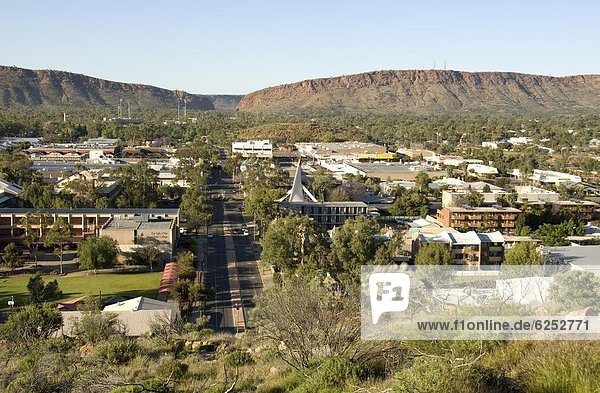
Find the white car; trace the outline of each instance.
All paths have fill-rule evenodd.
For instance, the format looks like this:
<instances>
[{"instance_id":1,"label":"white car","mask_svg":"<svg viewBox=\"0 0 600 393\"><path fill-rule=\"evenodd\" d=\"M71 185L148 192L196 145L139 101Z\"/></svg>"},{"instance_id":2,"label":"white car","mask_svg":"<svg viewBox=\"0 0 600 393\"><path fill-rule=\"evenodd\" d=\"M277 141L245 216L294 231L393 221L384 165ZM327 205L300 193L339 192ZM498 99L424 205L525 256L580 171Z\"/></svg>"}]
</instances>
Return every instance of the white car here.
<instances>
[{"instance_id":1,"label":"white car","mask_svg":"<svg viewBox=\"0 0 600 393\"><path fill-rule=\"evenodd\" d=\"M207 238L210 239L214 238L214 234L211 232L210 231L207 235Z\"/></svg>"}]
</instances>

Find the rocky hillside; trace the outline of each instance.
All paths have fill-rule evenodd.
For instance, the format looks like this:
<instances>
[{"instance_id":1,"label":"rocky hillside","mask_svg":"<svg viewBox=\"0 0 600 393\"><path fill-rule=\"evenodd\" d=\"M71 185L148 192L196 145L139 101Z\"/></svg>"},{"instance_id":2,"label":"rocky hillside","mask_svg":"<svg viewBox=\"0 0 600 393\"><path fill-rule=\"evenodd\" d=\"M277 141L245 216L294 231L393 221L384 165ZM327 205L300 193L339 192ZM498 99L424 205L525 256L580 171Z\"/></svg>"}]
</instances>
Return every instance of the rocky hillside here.
<instances>
[{"instance_id":1,"label":"rocky hillside","mask_svg":"<svg viewBox=\"0 0 600 393\"><path fill-rule=\"evenodd\" d=\"M242 96L207 96L192 94L181 91L173 91L147 85L122 83L105 80L68 72L49 70L31 70L15 67L0 66L0 108L5 108L18 106L72 107L117 107L121 98L125 104L129 102L132 108L151 109L177 108L177 98L187 100L187 108L196 110L233 109Z\"/></svg>"},{"instance_id":2,"label":"rocky hillside","mask_svg":"<svg viewBox=\"0 0 600 393\"><path fill-rule=\"evenodd\" d=\"M478 113L483 112L525 112L538 113L561 112L567 113L597 111L600 107L600 75L583 75L564 77L556 77L500 72L468 72L437 70L414 70L410 71L379 71L346 76L309 80L265 89L246 95L238 105L238 109L246 111L262 111L285 112L320 110L433 113L446 112Z\"/></svg>"}]
</instances>

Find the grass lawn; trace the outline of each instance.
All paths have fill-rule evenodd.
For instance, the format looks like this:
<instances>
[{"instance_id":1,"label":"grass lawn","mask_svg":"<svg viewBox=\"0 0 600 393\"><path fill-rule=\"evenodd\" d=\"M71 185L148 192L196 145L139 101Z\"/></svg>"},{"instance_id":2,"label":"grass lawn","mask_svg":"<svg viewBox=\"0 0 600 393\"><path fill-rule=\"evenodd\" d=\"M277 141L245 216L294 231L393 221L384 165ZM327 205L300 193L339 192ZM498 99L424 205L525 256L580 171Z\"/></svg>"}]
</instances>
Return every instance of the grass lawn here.
<instances>
[{"instance_id":1,"label":"grass lawn","mask_svg":"<svg viewBox=\"0 0 600 393\"><path fill-rule=\"evenodd\" d=\"M61 301L67 300L90 294L97 294L102 293L103 297L116 295L130 298L141 296L156 298L162 273L154 273L102 274L64 277L54 276L42 276L46 282L56 279L63 294ZM30 276L0 278L0 311L8 310L7 302L12 294L15 299L16 306L21 306L27 303L27 284Z\"/></svg>"}]
</instances>

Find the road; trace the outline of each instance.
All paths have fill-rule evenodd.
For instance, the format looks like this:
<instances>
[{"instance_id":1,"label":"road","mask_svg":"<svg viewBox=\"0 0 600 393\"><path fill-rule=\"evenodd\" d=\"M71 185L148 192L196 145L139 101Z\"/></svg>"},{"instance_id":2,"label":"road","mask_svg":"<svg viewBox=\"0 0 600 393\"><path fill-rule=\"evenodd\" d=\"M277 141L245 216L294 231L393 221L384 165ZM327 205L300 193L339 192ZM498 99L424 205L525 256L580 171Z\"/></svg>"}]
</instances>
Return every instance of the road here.
<instances>
[{"instance_id":1,"label":"road","mask_svg":"<svg viewBox=\"0 0 600 393\"><path fill-rule=\"evenodd\" d=\"M235 208L239 202L231 201L213 200L214 209L213 222L208 232L215 234L213 238L208 240L208 255L206 263L206 286L214 289L215 295L207 304L207 313L211 318L209 324L214 330L219 331L235 332L239 331L242 318L248 322L248 311L254 304L254 298L262 289L262 283L257 262L253 252L251 236L245 236L241 234L233 234L231 229L240 228L244 221L243 215ZM223 195L227 198L232 196L234 188L231 177L220 170L213 170L210 179L212 196Z\"/></svg>"}]
</instances>

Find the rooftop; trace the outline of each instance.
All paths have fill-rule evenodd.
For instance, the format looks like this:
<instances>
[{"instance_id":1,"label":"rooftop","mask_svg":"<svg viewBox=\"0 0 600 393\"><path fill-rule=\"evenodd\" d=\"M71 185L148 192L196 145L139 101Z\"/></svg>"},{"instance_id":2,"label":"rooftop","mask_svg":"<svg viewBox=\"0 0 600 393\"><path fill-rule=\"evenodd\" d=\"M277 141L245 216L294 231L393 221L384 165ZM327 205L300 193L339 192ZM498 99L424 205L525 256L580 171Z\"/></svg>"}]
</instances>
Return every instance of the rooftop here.
<instances>
[{"instance_id":1,"label":"rooftop","mask_svg":"<svg viewBox=\"0 0 600 393\"><path fill-rule=\"evenodd\" d=\"M453 212L461 213L474 212L495 212L500 213L504 212L513 213L521 213L521 210L515 208L509 207L491 206L493 207L448 207L442 208Z\"/></svg>"},{"instance_id":2,"label":"rooftop","mask_svg":"<svg viewBox=\"0 0 600 393\"><path fill-rule=\"evenodd\" d=\"M102 311L110 311L114 312L123 311L130 311L153 310L170 310L174 307L171 304L153 299L145 297L138 297L123 302L119 302L105 307Z\"/></svg>"},{"instance_id":3,"label":"rooftop","mask_svg":"<svg viewBox=\"0 0 600 393\"><path fill-rule=\"evenodd\" d=\"M594 272L595 274L600 275L600 245L595 246L591 245L589 246L576 246L554 247L543 247L543 253L552 258L556 258L582 269Z\"/></svg>"},{"instance_id":4,"label":"rooftop","mask_svg":"<svg viewBox=\"0 0 600 393\"><path fill-rule=\"evenodd\" d=\"M81 208L79 209L42 209L41 212L48 214L124 214L147 214L156 216L157 215L177 215L180 209L170 208L157 209L127 208L102 209L86 208ZM0 214L18 214L35 213L39 211L34 208L0 208Z\"/></svg>"}]
</instances>

